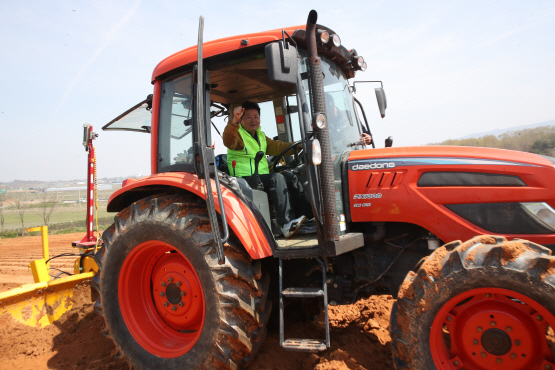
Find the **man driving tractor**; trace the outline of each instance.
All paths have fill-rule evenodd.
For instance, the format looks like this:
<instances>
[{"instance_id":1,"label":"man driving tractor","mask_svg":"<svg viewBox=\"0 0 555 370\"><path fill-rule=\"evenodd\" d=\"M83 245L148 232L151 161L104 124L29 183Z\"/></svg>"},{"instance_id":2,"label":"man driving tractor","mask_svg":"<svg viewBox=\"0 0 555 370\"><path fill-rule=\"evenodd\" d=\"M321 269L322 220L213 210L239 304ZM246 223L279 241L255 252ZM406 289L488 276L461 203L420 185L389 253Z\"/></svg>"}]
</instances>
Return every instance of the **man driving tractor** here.
<instances>
[{"instance_id":1,"label":"man driving tractor","mask_svg":"<svg viewBox=\"0 0 555 370\"><path fill-rule=\"evenodd\" d=\"M326 106L327 110L327 116L329 124L330 130L330 134L337 134L344 130L344 126L348 124L352 119L347 117L347 113L343 110L340 110L336 105L332 94L328 93L325 93ZM366 129L364 125L361 126L363 131L360 136L359 141L365 145L370 145L372 141L372 137Z\"/></svg>"},{"instance_id":2,"label":"man driving tractor","mask_svg":"<svg viewBox=\"0 0 555 370\"><path fill-rule=\"evenodd\" d=\"M295 175L287 171L270 173L269 166L266 158L266 154L275 156L279 154L292 143L287 143L270 139L260 130L260 107L256 102L245 101L242 105L235 108L233 112L233 117L226 126L223 135L223 142L227 149L227 160L229 164L236 160L236 166L229 171L232 176L248 178L253 175L255 171L254 159L257 152L262 151L264 155L258 165L259 176L264 186L264 191L270 195L277 213L277 219L284 237L288 238L295 234L306 220L306 216L296 217L295 212L292 207L292 202L297 205L296 209L310 209L310 205L305 198L302 184L298 180ZM295 149L292 149L284 155L291 155Z\"/></svg>"}]
</instances>

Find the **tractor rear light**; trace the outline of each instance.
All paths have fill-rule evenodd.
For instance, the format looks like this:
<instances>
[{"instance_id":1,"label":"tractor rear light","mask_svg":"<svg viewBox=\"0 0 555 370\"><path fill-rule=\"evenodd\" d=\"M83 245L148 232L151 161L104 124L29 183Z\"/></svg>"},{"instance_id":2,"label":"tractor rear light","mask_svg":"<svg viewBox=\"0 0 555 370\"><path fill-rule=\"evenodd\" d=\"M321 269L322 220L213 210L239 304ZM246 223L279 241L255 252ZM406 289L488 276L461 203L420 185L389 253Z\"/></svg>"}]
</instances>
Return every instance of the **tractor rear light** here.
<instances>
[{"instance_id":1,"label":"tractor rear light","mask_svg":"<svg viewBox=\"0 0 555 370\"><path fill-rule=\"evenodd\" d=\"M318 139L313 139L311 143L311 154L310 156L311 164L316 165L322 164L321 163L321 147Z\"/></svg>"},{"instance_id":2,"label":"tractor rear light","mask_svg":"<svg viewBox=\"0 0 555 370\"><path fill-rule=\"evenodd\" d=\"M536 218L548 227L555 231L555 210L545 202L539 202L535 203L520 203L524 208Z\"/></svg>"},{"instance_id":3,"label":"tractor rear light","mask_svg":"<svg viewBox=\"0 0 555 370\"><path fill-rule=\"evenodd\" d=\"M327 44L330 40L330 35L328 31L322 30L318 30L318 32L319 40L320 40L322 44Z\"/></svg>"},{"instance_id":4,"label":"tractor rear light","mask_svg":"<svg viewBox=\"0 0 555 370\"><path fill-rule=\"evenodd\" d=\"M341 41L340 37L336 34L333 34L331 37L334 45L337 47L340 47L341 45Z\"/></svg>"}]
</instances>

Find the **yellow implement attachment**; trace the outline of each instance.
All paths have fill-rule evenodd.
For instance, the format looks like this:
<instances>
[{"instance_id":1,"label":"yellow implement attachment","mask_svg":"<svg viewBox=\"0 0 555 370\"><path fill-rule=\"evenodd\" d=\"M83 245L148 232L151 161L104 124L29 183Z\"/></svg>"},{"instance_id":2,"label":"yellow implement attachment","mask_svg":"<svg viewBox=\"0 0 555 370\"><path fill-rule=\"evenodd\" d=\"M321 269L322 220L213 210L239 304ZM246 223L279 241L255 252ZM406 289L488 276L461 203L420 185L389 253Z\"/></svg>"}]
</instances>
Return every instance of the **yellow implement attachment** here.
<instances>
[{"instance_id":1,"label":"yellow implement attachment","mask_svg":"<svg viewBox=\"0 0 555 370\"><path fill-rule=\"evenodd\" d=\"M98 268L93 258L89 256L82 256L76 259L74 266L74 275L64 277L52 280L48 272L49 265L48 238L47 225L35 228L27 229L27 231L41 231L43 251L43 259L33 261L28 265L31 269L35 283L22 286L0 294L0 315L8 313L16 320L26 325L34 327L42 327L52 323L73 307L73 292L76 286L82 282L93 277Z\"/></svg>"},{"instance_id":2,"label":"yellow implement attachment","mask_svg":"<svg viewBox=\"0 0 555 370\"><path fill-rule=\"evenodd\" d=\"M25 231L30 232L40 231L41 233L41 237L43 253L43 258L45 262L49 259L48 238L48 226L44 226L29 228L25 229ZM46 263L46 268L50 268L49 263ZM37 280L34 281L37 282Z\"/></svg>"},{"instance_id":3,"label":"yellow implement attachment","mask_svg":"<svg viewBox=\"0 0 555 370\"><path fill-rule=\"evenodd\" d=\"M34 327L39 327L48 325L52 323L73 307L73 290L80 283L93 277L95 273L92 271L75 275L65 277L50 281L24 285L22 286L0 294L0 314L9 313L16 320L26 325Z\"/></svg>"}]
</instances>

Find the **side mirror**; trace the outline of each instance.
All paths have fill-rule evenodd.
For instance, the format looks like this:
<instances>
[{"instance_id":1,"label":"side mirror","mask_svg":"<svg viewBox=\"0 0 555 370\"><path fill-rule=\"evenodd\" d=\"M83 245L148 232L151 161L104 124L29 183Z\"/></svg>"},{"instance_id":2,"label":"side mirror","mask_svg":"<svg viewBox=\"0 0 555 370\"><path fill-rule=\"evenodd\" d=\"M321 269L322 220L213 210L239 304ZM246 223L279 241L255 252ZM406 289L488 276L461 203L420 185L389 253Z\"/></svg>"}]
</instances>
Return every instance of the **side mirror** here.
<instances>
[{"instance_id":1,"label":"side mirror","mask_svg":"<svg viewBox=\"0 0 555 370\"><path fill-rule=\"evenodd\" d=\"M387 107L387 102L385 94L383 88L375 88L375 90L377 101L379 108L381 116L383 119L385 116L385 111Z\"/></svg>"},{"instance_id":2,"label":"side mirror","mask_svg":"<svg viewBox=\"0 0 555 370\"><path fill-rule=\"evenodd\" d=\"M390 135L385 141L385 145L386 149L388 147L392 147L393 143L393 139Z\"/></svg>"},{"instance_id":3,"label":"side mirror","mask_svg":"<svg viewBox=\"0 0 555 370\"><path fill-rule=\"evenodd\" d=\"M266 45L265 51L268 73L271 82L277 82L285 84L291 84L295 85L297 81L297 75L298 65L296 48L280 40Z\"/></svg>"}]
</instances>

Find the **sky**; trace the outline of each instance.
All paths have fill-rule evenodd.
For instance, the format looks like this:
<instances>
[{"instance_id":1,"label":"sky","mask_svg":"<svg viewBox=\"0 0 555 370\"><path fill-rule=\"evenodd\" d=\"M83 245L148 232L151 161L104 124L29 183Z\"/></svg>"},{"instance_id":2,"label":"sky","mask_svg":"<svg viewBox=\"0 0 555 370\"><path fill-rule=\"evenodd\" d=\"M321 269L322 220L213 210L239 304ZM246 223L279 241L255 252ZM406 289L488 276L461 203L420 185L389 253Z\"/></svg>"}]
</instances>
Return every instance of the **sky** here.
<instances>
[{"instance_id":1,"label":"sky","mask_svg":"<svg viewBox=\"0 0 555 370\"><path fill-rule=\"evenodd\" d=\"M86 178L86 154L82 143L83 123L92 124L99 137L95 142L99 177L150 175L150 136L142 133L101 131L102 126L152 93L151 77L154 67L164 58L180 50L196 44L199 15L205 16L204 41L307 23L308 12L314 7L318 12L318 22L334 30L348 49L355 48L368 64L366 72L358 72L354 80L383 80L388 104L385 118L380 118L372 85L357 84L357 97L364 105L377 146L382 148L385 137L393 136L395 146L423 145L491 130L555 120L555 1L426 1L272 1L218 1L40 1L0 1L0 46L0 182L19 180L55 181ZM217 152L224 150L217 143Z\"/></svg>"}]
</instances>

